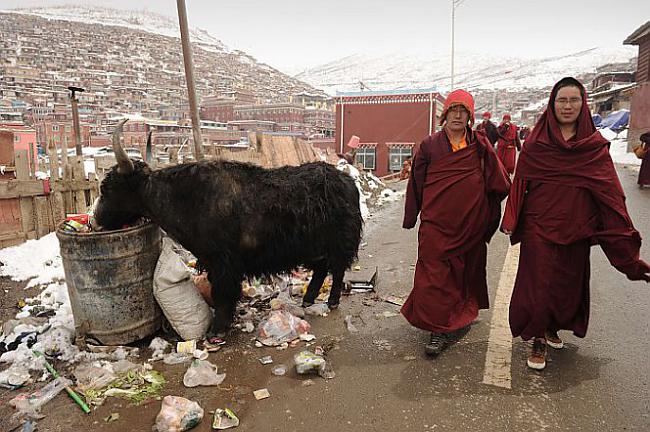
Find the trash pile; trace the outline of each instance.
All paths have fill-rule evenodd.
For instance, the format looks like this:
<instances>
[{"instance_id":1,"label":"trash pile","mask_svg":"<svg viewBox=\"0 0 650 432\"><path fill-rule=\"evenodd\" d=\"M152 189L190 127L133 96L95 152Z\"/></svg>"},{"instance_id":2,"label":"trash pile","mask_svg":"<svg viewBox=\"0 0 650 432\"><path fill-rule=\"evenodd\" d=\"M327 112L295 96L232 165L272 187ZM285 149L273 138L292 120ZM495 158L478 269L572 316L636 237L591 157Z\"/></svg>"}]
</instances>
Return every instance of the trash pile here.
<instances>
[{"instance_id":1,"label":"trash pile","mask_svg":"<svg viewBox=\"0 0 650 432\"><path fill-rule=\"evenodd\" d=\"M355 166L351 165L344 159L340 159L337 165L337 169L351 176L355 181L360 197L360 207L364 220L370 216L370 210L375 209L387 202L399 200L403 194L387 187L385 183L370 172L364 171L359 171Z\"/></svg>"},{"instance_id":2,"label":"trash pile","mask_svg":"<svg viewBox=\"0 0 650 432\"><path fill-rule=\"evenodd\" d=\"M152 338L148 346L100 346L78 339L55 232L38 240L31 240L21 245L0 250L0 276L11 276L18 280L31 280L28 285L46 287L37 296L19 301L16 317L1 324L0 339L0 375L0 387L16 393L9 403L16 409L15 420L35 425L35 420L42 418L41 408L64 390L82 411L90 413L109 398L122 398L135 405L163 397L167 380L157 365L186 365L182 383L185 387L218 386L226 382L227 377L210 358L227 343L223 338L206 336L212 317L209 281L204 273L200 273L192 256L168 238L164 238L162 250L154 275L154 295L175 334ZM330 312L326 304L331 286L330 277L325 281L315 304L307 308L301 307L301 301L311 278L311 271L298 270L286 275L246 280L242 288L242 299L237 307L234 328L254 335L253 345L263 350L296 348L300 350L293 356L293 364L275 364L271 355L260 356L260 364L269 366L269 373L279 377L311 374L327 379L335 378L335 373L323 347L318 345L307 318L313 316L326 316ZM205 412L197 403L178 396L165 396L156 423L157 431L186 430L202 421ZM230 408L222 407L215 410L212 424L215 429L238 427L240 420ZM65 226L80 232L92 229L84 217L72 214ZM272 396L268 389L259 389L252 394L258 401ZM110 423L119 420L119 413L113 413L103 420ZM21 392L24 388L40 382L38 391ZM52 368L50 362L55 363L60 370L61 376ZM310 385L312 380L305 380L302 385Z\"/></svg>"}]
</instances>

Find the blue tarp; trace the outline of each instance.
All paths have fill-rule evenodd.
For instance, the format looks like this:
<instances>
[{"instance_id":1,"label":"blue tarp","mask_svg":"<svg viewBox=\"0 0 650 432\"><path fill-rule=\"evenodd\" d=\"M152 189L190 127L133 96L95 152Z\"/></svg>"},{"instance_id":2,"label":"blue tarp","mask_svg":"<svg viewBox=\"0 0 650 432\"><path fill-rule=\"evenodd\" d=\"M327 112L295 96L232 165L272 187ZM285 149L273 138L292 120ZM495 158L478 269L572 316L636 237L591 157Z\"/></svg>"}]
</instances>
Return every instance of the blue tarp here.
<instances>
[{"instance_id":1,"label":"blue tarp","mask_svg":"<svg viewBox=\"0 0 650 432\"><path fill-rule=\"evenodd\" d=\"M629 110L620 110L610 113L601 123L601 127L607 127L614 131L618 132L628 125L629 119Z\"/></svg>"},{"instance_id":2,"label":"blue tarp","mask_svg":"<svg viewBox=\"0 0 650 432\"><path fill-rule=\"evenodd\" d=\"M592 114L592 120L594 124L597 128L600 128L602 123L602 118L599 113L598 115L596 112L596 114Z\"/></svg>"}]
</instances>

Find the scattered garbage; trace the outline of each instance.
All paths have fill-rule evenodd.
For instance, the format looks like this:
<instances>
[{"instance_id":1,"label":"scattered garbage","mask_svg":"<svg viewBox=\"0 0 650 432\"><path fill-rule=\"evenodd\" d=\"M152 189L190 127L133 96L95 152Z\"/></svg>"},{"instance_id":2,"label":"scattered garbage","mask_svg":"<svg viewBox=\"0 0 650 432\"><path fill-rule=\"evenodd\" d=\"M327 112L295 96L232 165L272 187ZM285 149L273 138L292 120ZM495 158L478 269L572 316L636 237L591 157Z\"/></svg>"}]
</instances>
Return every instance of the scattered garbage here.
<instances>
[{"instance_id":1,"label":"scattered garbage","mask_svg":"<svg viewBox=\"0 0 650 432\"><path fill-rule=\"evenodd\" d=\"M103 418L103 421L109 423L119 420L120 416L120 414L118 413L112 413L107 416L108 417Z\"/></svg>"},{"instance_id":2,"label":"scattered garbage","mask_svg":"<svg viewBox=\"0 0 650 432\"><path fill-rule=\"evenodd\" d=\"M308 342L312 341L316 339L316 336L312 334L301 334L298 338L302 341Z\"/></svg>"},{"instance_id":3,"label":"scattered garbage","mask_svg":"<svg viewBox=\"0 0 650 432\"><path fill-rule=\"evenodd\" d=\"M399 313L391 311L385 311L381 313L376 315L377 317L382 318L387 318L394 317L400 315Z\"/></svg>"},{"instance_id":4,"label":"scattered garbage","mask_svg":"<svg viewBox=\"0 0 650 432\"><path fill-rule=\"evenodd\" d=\"M250 321L246 321L242 327L241 326L241 331L245 333L252 333L255 329L255 328L254 324Z\"/></svg>"},{"instance_id":5,"label":"scattered garbage","mask_svg":"<svg viewBox=\"0 0 650 432\"><path fill-rule=\"evenodd\" d=\"M155 337L150 343L149 347L153 352L150 361L156 361L164 359L164 353L171 345L165 340L160 337Z\"/></svg>"},{"instance_id":6,"label":"scattered garbage","mask_svg":"<svg viewBox=\"0 0 650 432\"><path fill-rule=\"evenodd\" d=\"M310 324L286 311L282 310L270 311L268 318L260 323L258 334L258 339L263 345L270 346L278 346L298 338L300 334L308 333L310 329Z\"/></svg>"},{"instance_id":7,"label":"scattered garbage","mask_svg":"<svg viewBox=\"0 0 650 432\"><path fill-rule=\"evenodd\" d=\"M225 379L227 374L217 374L217 366L205 360L200 360L198 359L193 361L187 370L183 378L183 383L186 387L209 386L220 385Z\"/></svg>"},{"instance_id":8,"label":"scattered garbage","mask_svg":"<svg viewBox=\"0 0 650 432\"><path fill-rule=\"evenodd\" d=\"M375 291L377 284L378 267L376 267L374 272L370 278L364 279L351 279L347 281L346 286L346 293L351 294L366 293ZM356 267L359 267L357 271L361 270L359 266Z\"/></svg>"},{"instance_id":9,"label":"scattered garbage","mask_svg":"<svg viewBox=\"0 0 650 432\"><path fill-rule=\"evenodd\" d=\"M329 306L325 303L317 303L305 308L305 312L307 315L320 316L327 316L330 311Z\"/></svg>"},{"instance_id":10,"label":"scattered garbage","mask_svg":"<svg viewBox=\"0 0 650 432\"><path fill-rule=\"evenodd\" d=\"M17 409L20 413L28 416L34 418L39 416L41 408L55 397L68 386L73 383L66 378L60 377L55 379L40 389L30 394L26 393L21 394L9 401L9 405Z\"/></svg>"},{"instance_id":11,"label":"scattered garbage","mask_svg":"<svg viewBox=\"0 0 650 432\"><path fill-rule=\"evenodd\" d=\"M37 427L37 423L33 420L29 419L31 420L27 420L23 425L21 432L33 432L35 431Z\"/></svg>"},{"instance_id":12,"label":"scattered garbage","mask_svg":"<svg viewBox=\"0 0 650 432\"><path fill-rule=\"evenodd\" d=\"M165 396L162 402L161 409L156 418L155 425L156 432L183 432L191 429L199 424L203 419L204 411L198 403L178 396Z\"/></svg>"},{"instance_id":13,"label":"scattered garbage","mask_svg":"<svg viewBox=\"0 0 650 432\"><path fill-rule=\"evenodd\" d=\"M271 356L265 356L259 359L259 360L261 364L265 365L273 363L273 360Z\"/></svg>"},{"instance_id":14,"label":"scattered garbage","mask_svg":"<svg viewBox=\"0 0 650 432\"><path fill-rule=\"evenodd\" d=\"M272 374L276 376L282 376L286 374L287 370L287 366L283 364L278 364L271 369Z\"/></svg>"},{"instance_id":15,"label":"scattered garbage","mask_svg":"<svg viewBox=\"0 0 650 432\"><path fill-rule=\"evenodd\" d=\"M387 295L382 298L385 302L400 306L404 306L403 305L405 301L404 299L393 295Z\"/></svg>"},{"instance_id":16,"label":"scattered garbage","mask_svg":"<svg viewBox=\"0 0 650 432\"><path fill-rule=\"evenodd\" d=\"M268 391L269 390L265 388L263 389L255 390L253 393L256 400L260 400L265 399L270 397L270 392Z\"/></svg>"},{"instance_id":17,"label":"scattered garbage","mask_svg":"<svg viewBox=\"0 0 650 432\"><path fill-rule=\"evenodd\" d=\"M240 421L233 411L227 408L223 409L219 408L214 411L212 426L212 428L218 430L222 430L231 428L239 426Z\"/></svg>"},{"instance_id":18,"label":"scattered garbage","mask_svg":"<svg viewBox=\"0 0 650 432\"><path fill-rule=\"evenodd\" d=\"M391 346L389 341L385 339L375 339L374 341L373 339L373 344L381 351L390 351L392 350L392 346Z\"/></svg>"},{"instance_id":19,"label":"scattered garbage","mask_svg":"<svg viewBox=\"0 0 650 432\"><path fill-rule=\"evenodd\" d=\"M193 357L185 353L172 352L164 356L163 361L164 364L171 365L180 364L191 360L192 358Z\"/></svg>"},{"instance_id":20,"label":"scattered garbage","mask_svg":"<svg viewBox=\"0 0 650 432\"><path fill-rule=\"evenodd\" d=\"M296 370L298 374L306 374L319 371L319 369L325 365L326 361L323 356L314 353L306 350L294 355L294 361L296 366Z\"/></svg>"},{"instance_id":21,"label":"scattered garbage","mask_svg":"<svg viewBox=\"0 0 650 432\"><path fill-rule=\"evenodd\" d=\"M84 388L83 393L87 403L93 405L101 405L107 397L116 397L128 399L135 404L139 404L151 398L157 397L162 390L166 382L164 376L159 372L151 369L150 365L146 363L140 366L124 360L110 364L117 377L107 385L100 388Z\"/></svg>"},{"instance_id":22,"label":"scattered garbage","mask_svg":"<svg viewBox=\"0 0 650 432\"><path fill-rule=\"evenodd\" d=\"M18 389L27 383L31 379L30 374L28 369L24 366L17 363L14 363L7 369L1 372L0 373L0 387L6 388L12 390Z\"/></svg>"},{"instance_id":23,"label":"scattered garbage","mask_svg":"<svg viewBox=\"0 0 650 432\"><path fill-rule=\"evenodd\" d=\"M73 373L77 383L77 386L82 393L85 393L89 391L98 390L106 387L118 378L117 374L115 374L113 370L105 367L96 366L87 364L84 364L77 367Z\"/></svg>"},{"instance_id":24,"label":"scattered garbage","mask_svg":"<svg viewBox=\"0 0 650 432\"><path fill-rule=\"evenodd\" d=\"M75 402L86 414L90 413L90 409L74 390L71 389L69 384L66 383L64 387L68 394ZM60 378L59 374L49 362L43 358L43 362L45 367L50 373L55 378ZM44 357L43 354L38 351L33 351L34 354L39 357Z\"/></svg>"},{"instance_id":25,"label":"scattered garbage","mask_svg":"<svg viewBox=\"0 0 650 432\"><path fill-rule=\"evenodd\" d=\"M358 332L358 331L357 327L353 324L351 315L346 315L344 319L345 324L348 331L352 333L354 333Z\"/></svg>"},{"instance_id":26,"label":"scattered garbage","mask_svg":"<svg viewBox=\"0 0 650 432\"><path fill-rule=\"evenodd\" d=\"M178 353L184 353L192 355L197 348L197 341L195 340L186 340L188 341L183 341L177 342L176 347L177 354Z\"/></svg>"}]
</instances>

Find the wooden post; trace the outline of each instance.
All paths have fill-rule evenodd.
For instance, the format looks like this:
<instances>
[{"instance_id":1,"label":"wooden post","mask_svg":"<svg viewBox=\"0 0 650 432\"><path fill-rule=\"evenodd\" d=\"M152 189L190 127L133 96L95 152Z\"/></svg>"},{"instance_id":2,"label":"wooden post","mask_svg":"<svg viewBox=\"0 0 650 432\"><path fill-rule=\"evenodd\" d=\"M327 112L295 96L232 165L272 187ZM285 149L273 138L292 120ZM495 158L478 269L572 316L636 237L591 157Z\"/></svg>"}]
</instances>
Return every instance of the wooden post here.
<instances>
[{"instance_id":1,"label":"wooden post","mask_svg":"<svg viewBox=\"0 0 650 432\"><path fill-rule=\"evenodd\" d=\"M33 197L20 197L21 219L22 230L28 240L36 237L34 215ZM28 155L27 150L18 150L15 154L16 176L18 181L30 180L29 174Z\"/></svg>"},{"instance_id":2,"label":"wooden post","mask_svg":"<svg viewBox=\"0 0 650 432\"><path fill-rule=\"evenodd\" d=\"M186 82L188 90L188 94L193 131L194 147L194 156L196 161L203 160L203 147L197 103L195 87L193 58L188 28L188 24L185 4L185 0L177 0L177 6L181 36Z\"/></svg>"},{"instance_id":3,"label":"wooden post","mask_svg":"<svg viewBox=\"0 0 650 432\"><path fill-rule=\"evenodd\" d=\"M49 162L50 176L51 180L55 181L60 179L58 154L57 153L56 148L51 141L48 147L47 151L49 158L50 164Z\"/></svg>"}]
</instances>

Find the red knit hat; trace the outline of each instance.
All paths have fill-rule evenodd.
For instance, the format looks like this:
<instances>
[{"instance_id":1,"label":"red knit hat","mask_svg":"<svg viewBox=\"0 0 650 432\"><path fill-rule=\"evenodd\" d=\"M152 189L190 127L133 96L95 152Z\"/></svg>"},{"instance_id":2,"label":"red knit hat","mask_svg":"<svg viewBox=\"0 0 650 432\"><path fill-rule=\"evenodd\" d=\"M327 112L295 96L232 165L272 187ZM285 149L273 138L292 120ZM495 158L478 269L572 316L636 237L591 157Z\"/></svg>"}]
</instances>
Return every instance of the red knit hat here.
<instances>
[{"instance_id":1,"label":"red knit hat","mask_svg":"<svg viewBox=\"0 0 650 432\"><path fill-rule=\"evenodd\" d=\"M511 115L507 113L503 115L503 121L510 120L511 120Z\"/></svg>"},{"instance_id":2,"label":"red knit hat","mask_svg":"<svg viewBox=\"0 0 650 432\"><path fill-rule=\"evenodd\" d=\"M488 111L487 111L483 113L482 116L484 118L490 119L491 117L491 113Z\"/></svg>"},{"instance_id":3,"label":"red knit hat","mask_svg":"<svg viewBox=\"0 0 650 432\"><path fill-rule=\"evenodd\" d=\"M440 124L442 125L445 121L448 110L452 107L458 105L462 105L469 112L470 120L470 125L474 124L474 100L471 94L464 90L459 89L450 93L447 97L444 104Z\"/></svg>"}]
</instances>

